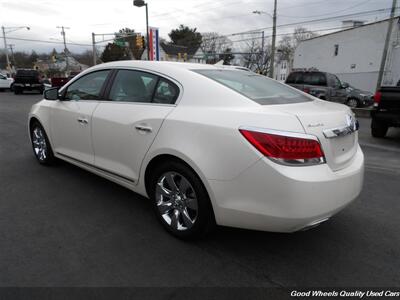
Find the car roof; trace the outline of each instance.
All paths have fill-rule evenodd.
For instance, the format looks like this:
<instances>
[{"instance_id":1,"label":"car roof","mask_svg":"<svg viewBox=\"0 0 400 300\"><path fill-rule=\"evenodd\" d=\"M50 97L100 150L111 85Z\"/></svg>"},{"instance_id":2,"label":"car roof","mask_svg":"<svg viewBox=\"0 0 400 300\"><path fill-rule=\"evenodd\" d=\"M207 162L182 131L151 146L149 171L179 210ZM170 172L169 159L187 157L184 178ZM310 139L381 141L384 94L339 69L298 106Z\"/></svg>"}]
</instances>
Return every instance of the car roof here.
<instances>
[{"instance_id":1,"label":"car roof","mask_svg":"<svg viewBox=\"0 0 400 300\"><path fill-rule=\"evenodd\" d=\"M113 67L128 67L147 68L155 70L159 68L163 68L167 67L177 69L185 69L189 70L200 69L222 69L222 67L214 65L206 64L194 63L182 62L160 61L152 61L130 60L123 61L117 61L105 63L97 65L102 68Z\"/></svg>"}]
</instances>

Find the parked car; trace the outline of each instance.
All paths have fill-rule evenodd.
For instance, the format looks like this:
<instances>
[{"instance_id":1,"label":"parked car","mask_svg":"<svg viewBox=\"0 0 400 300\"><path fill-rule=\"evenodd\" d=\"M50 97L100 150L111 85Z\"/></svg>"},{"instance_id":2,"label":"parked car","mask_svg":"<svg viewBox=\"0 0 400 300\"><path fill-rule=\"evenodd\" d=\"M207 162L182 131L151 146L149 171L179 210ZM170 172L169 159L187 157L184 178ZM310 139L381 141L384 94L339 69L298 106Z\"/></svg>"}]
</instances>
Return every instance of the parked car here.
<instances>
[{"instance_id":1,"label":"parked car","mask_svg":"<svg viewBox=\"0 0 400 300\"><path fill-rule=\"evenodd\" d=\"M7 89L12 89L13 82L14 82L13 78L8 78L6 75L0 74L0 91L3 91Z\"/></svg>"},{"instance_id":2,"label":"parked car","mask_svg":"<svg viewBox=\"0 0 400 300\"><path fill-rule=\"evenodd\" d=\"M371 124L371 135L378 138L382 138L386 136L389 127L400 127L400 87L381 87L376 93L374 97L374 104L373 109L371 112L372 121Z\"/></svg>"},{"instance_id":3,"label":"parked car","mask_svg":"<svg viewBox=\"0 0 400 300\"><path fill-rule=\"evenodd\" d=\"M352 108L363 107L368 107L374 104L374 94L370 92L360 90L352 86L346 82L343 82L342 85L347 91L347 100L346 104L350 107Z\"/></svg>"},{"instance_id":4,"label":"parked car","mask_svg":"<svg viewBox=\"0 0 400 300\"><path fill-rule=\"evenodd\" d=\"M305 92L310 94L316 97L324 100L346 104L348 99L346 89L336 75L325 72L315 71L295 71L290 73L285 82L285 83Z\"/></svg>"},{"instance_id":5,"label":"parked car","mask_svg":"<svg viewBox=\"0 0 400 300\"><path fill-rule=\"evenodd\" d=\"M40 164L51 164L57 157L115 182L151 199L157 218L168 231L179 238L192 238L209 232L215 224L259 230L290 232L313 227L327 220L354 200L362 188L364 156L357 142L357 123L351 110L346 106L317 99L286 85L251 72L200 64L141 61L119 61L95 66L82 72L59 90L55 88L45 91L45 99L34 105L29 115L29 129L34 154Z\"/></svg>"},{"instance_id":6,"label":"parked car","mask_svg":"<svg viewBox=\"0 0 400 300\"><path fill-rule=\"evenodd\" d=\"M25 91L37 91L42 94L45 88L40 75L38 71L33 69L19 69L16 73L13 88L15 94L20 94L24 92Z\"/></svg>"}]
</instances>

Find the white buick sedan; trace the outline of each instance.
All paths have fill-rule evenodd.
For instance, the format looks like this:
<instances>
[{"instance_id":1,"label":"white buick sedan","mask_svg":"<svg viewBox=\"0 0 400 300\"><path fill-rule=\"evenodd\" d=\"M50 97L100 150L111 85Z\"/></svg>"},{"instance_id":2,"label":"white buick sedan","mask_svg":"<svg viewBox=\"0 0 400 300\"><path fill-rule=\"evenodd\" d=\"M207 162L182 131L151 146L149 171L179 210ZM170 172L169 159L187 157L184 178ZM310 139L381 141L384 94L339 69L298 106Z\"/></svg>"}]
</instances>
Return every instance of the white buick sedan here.
<instances>
[{"instance_id":1,"label":"white buick sedan","mask_svg":"<svg viewBox=\"0 0 400 300\"><path fill-rule=\"evenodd\" d=\"M349 108L343 105L323 101L283 84L248 71L200 64L136 61L120 61L96 66L84 71L59 90L53 89L45 91L45 99L34 105L29 115L29 131L34 153L39 163L47 165L61 159L104 177L151 199L158 219L169 232L180 238L192 238L209 232L216 224L250 229L280 232L292 232L313 227L327 220L354 200L362 189L364 157L358 143L358 124Z\"/></svg>"}]
</instances>

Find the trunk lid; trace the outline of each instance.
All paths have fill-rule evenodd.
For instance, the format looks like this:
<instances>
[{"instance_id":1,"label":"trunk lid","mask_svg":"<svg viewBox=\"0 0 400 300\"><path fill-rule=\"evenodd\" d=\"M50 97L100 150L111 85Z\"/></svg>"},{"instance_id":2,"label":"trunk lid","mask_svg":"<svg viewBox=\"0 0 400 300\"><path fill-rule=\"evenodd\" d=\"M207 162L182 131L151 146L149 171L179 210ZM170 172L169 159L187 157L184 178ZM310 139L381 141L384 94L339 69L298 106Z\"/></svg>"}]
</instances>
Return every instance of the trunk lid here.
<instances>
[{"instance_id":1,"label":"trunk lid","mask_svg":"<svg viewBox=\"0 0 400 300\"><path fill-rule=\"evenodd\" d=\"M357 151L358 145L358 136L357 132L351 132L338 136L327 137L333 129L349 127L349 121L355 120L353 114L348 107L338 104L325 101L315 100L316 101L294 104L274 106L276 109L296 116L303 126L305 133L317 136L320 142L326 158L327 163L332 170L337 171L349 165Z\"/></svg>"}]
</instances>

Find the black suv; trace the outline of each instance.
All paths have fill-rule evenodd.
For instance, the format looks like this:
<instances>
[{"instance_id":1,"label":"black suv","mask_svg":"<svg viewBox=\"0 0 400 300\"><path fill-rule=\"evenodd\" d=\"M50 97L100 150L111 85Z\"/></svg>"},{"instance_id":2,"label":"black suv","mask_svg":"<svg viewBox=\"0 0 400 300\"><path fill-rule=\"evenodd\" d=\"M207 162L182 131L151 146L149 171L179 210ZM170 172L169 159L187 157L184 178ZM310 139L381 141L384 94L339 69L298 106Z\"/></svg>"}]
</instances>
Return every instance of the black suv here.
<instances>
[{"instance_id":1,"label":"black suv","mask_svg":"<svg viewBox=\"0 0 400 300\"><path fill-rule=\"evenodd\" d=\"M14 80L13 89L15 94L20 94L24 92L25 91L38 91L39 93L43 93L44 89L44 85L40 77L40 75L38 71L33 69L19 69L16 73Z\"/></svg>"},{"instance_id":2,"label":"black suv","mask_svg":"<svg viewBox=\"0 0 400 300\"><path fill-rule=\"evenodd\" d=\"M315 71L295 71L291 72L285 82L287 84L321 99L340 103L347 104L348 97L348 93L345 86L343 86L341 82L336 75L325 72Z\"/></svg>"}]
</instances>

